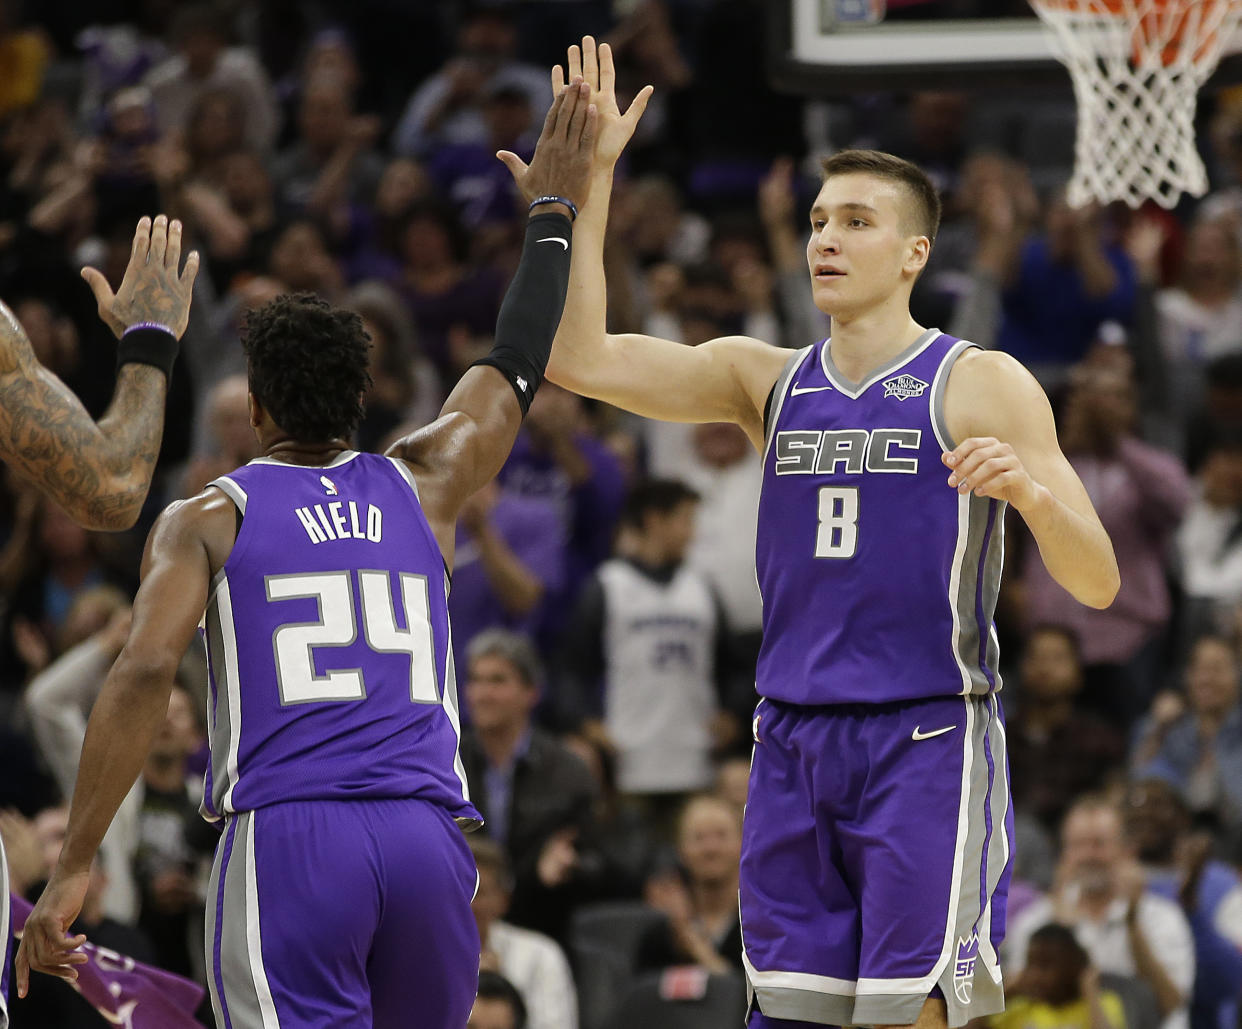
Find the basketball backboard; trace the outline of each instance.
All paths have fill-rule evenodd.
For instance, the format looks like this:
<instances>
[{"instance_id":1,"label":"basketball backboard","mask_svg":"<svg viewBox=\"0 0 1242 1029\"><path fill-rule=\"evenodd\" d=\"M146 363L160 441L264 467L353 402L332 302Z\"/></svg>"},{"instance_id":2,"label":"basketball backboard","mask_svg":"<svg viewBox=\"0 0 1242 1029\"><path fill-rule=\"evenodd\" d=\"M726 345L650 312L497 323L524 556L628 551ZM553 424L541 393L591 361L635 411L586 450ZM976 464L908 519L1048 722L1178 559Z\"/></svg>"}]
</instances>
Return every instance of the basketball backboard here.
<instances>
[{"instance_id":1,"label":"basketball backboard","mask_svg":"<svg viewBox=\"0 0 1242 1029\"><path fill-rule=\"evenodd\" d=\"M1057 57L1055 39L1033 12L1000 0L938 0L904 7L904 17L877 17L884 0L773 0L765 5L769 12L770 71L777 88L823 94L844 94L864 91L925 88L961 89L1045 87L1070 89L1070 78ZM1211 84L1242 83L1242 28L1225 45L1225 55ZM944 11L974 8L971 17L958 17ZM999 8L1018 11L1010 16L993 16Z\"/></svg>"}]
</instances>

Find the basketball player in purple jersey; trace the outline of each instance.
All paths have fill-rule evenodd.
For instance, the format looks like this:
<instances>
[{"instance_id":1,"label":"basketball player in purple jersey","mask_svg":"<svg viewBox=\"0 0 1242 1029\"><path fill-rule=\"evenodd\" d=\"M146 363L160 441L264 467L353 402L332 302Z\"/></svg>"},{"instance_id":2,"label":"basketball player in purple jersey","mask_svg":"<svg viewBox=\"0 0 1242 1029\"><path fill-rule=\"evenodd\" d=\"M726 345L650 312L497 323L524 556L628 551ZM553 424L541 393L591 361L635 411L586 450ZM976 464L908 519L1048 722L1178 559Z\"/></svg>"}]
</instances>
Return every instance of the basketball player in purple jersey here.
<instances>
[{"instance_id":1,"label":"basketball player in purple jersey","mask_svg":"<svg viewBox=\"0 0 1242 1029\"><path fill-rule=\"evenodd\" d=\"M459 724L446 603L455 525L462 503L501 468L541 379L564 300L569 275L571 219L590 182L595 113L585 85L557 95L530 166L518 171L519 186L535 194L521 262L501 310L494 350L461 378L435 422L396 444L386 456L356 453L345 442L361 418L369 346L359 317L307 296L281 297L255 313L246 330L251 416L264 455L165 511L150 535L129 638L104 686L89 723L62 856L28 923L17 960L18 993L25 994L30 968L64 975L82 938L65 936L82 903L91 859L163 719L175 670L202 617L209 656L211 759L205 782L204 814L223 828L207 896L206 943L212 1003L220 1029L462 1029L477 985L479 939L469 904L478 878L460 828L479 825L458 754Z\"/></svg>"},{"instance_id":2,"label":"basketball player in purple jersey","mask_svg":"<svg viewBox=\"0 0 1242 1029\"><path fill-rule=\"evenodd\" d=\"M0 301L0 458L64 509L80 525L95 530L124 530L135 524L150 486L161 439L168 378L187 324L193 284L199 264L199 255L192 251L181 268L182 224L163 215L139 220L121 287L114 295L104 276L95 268L83 268L83 277L94 292L100 317L119 339L117 383L110 408L97 425L74 395L37 358L28 337L9 308ZM7 864L0 840L0 1029L8 1026L7 997L11 929ZM84 962L85 956L73 955L72 964Z\"/></svg>"},{"instance_id":3,"label":"basketball player in purple jersey","mask_svg":"<svg viewBox=\"0 0 1242 1029\"><path fill-rule=\"evenodd\" d=\"M1003 932L1010 858L1010 812L992 616L1000 580L1004 507L1020 512L1053 575L1077 600L1099 608L1111 603L1120 581L1111 545L1078 478L1059 450L1049 404L1035 380L1015 361L915 324L909 312L910 289L925 265L939 221L939 198L921 170L888 154L844 151L825 162L823 184L811 210L807 254L815 301L832 319L831 338L793 353L747 337L721 338L693 347L642 335L606 335L603 242L613 165L634 129L647 92L622 116L616 102L611 54L588 38L570 51L569 71L592 84L601 116L591 203L578 223L569 297L547 374L561 385L648 417L681 422L735 422L764 457L756 567L764 604L764 638L757 670L758 707L741 871L741 914L752 1029L809 1024L956 1026L1004 1007L997 948Z\"/></svg>"}]
</instances>

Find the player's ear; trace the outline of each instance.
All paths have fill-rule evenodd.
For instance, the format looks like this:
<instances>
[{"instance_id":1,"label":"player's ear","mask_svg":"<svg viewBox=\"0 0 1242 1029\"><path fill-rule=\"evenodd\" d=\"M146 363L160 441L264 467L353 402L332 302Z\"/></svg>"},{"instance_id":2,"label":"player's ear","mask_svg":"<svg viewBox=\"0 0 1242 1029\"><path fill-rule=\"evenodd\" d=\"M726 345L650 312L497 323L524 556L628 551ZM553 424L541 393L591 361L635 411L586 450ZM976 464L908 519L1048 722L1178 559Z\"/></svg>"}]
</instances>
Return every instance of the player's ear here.
<instances>
[{"instance_id":1,"label":"player's ear","mask_svg":"<svg viewBox=\"0 0 1242 1029\"><path fill-rule=\"evenodd\" d=\"M263 415L263 410L259 402L253 393L248 393L247 397L249 414L249 420L252 428L258 429L262 423Z\"/></svg>"},{"instance_id":2,"label":"player's ear","mask_svg":"<svg viewBox=\"0 0 1242 1029\"><path fill-rule=\"evenodd\" d=\"M910 238L906 261L906 267L909 272L916 274L922 271L926 264L930 255L931 243L930 239L924 234Z\"/></svg>"}]
</instances>

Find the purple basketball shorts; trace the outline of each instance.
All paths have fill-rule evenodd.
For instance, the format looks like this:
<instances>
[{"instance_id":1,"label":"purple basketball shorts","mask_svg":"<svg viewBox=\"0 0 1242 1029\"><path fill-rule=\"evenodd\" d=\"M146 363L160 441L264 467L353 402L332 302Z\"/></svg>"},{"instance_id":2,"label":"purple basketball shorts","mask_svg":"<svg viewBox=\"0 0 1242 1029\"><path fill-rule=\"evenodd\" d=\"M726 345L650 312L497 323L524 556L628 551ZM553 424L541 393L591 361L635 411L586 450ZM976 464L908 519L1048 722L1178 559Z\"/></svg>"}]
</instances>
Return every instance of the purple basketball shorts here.
<instances>
[{"instance_id":1,"label":"purple basketball shorts","mask_svg":"<svg viewBox=\"0 0 1242 1029\"><path fill-rule=\"evenodd\" d=\"M745 965L752 999L748 1029L774 1029L790 1022L860 1026L912 1024L931 993L944 995L951 1027L1004 1009L997 953L1003 935L1011 858L1012 825L1003 721L997 698L987 696L938 698L890 704L799 707L762 699L758 705L741 864L740 900Z\"/></svg>"},{"instance_id":2,"label":"purple basketball shorts","mask_svg":"<svg viewBox=\"0 0 1242 1029\"><path fill-rule=\"evenodd\" d=\"M464 1029L477 988L479 940L470 905L477 882L475 863L462 833L447 810L426 801L407 799L290 802L230 816L218 847L210 882L205 926L209 987L218 1029L406 1029L412 1025L433 1029Z\"/></svg>"}]
</instances>

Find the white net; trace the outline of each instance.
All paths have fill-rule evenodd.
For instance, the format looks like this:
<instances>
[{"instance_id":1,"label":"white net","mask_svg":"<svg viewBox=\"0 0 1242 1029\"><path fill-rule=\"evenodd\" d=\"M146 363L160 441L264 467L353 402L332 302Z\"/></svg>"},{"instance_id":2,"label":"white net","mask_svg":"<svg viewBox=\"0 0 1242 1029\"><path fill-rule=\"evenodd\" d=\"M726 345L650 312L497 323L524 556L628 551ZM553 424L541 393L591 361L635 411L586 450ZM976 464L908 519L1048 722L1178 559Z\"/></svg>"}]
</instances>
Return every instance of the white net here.
<instances>
[{"instance_id":1,"label":"white net","mask_svg":"<svg viewBox=\"0 0 1242 1029\"><path fill-rule=\"evenodd\" d=\"M1170 209L1185 191L1197 196L1207 191L1207 176L1195 144L1194 119L1198 91L1215 69L1224 48L1242 21L1242 0L1030 0L1040 17L1053 29L1073 81L1078 110L1075 169L1068 191L1068 202L1077 208L1093 200L1104 203L1119 199L1136 208L1149 198Z\"/></svg>"}]
</instances>

